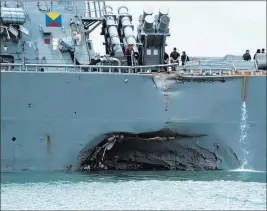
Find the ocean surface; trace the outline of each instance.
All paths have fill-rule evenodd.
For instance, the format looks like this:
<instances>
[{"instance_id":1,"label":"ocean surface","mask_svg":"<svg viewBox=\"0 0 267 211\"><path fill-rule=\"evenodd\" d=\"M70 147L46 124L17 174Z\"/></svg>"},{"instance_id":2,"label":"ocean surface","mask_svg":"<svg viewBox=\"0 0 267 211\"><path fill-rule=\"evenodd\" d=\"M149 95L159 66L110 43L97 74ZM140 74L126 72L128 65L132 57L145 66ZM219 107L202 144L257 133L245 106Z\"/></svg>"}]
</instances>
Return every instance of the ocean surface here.
<instances>
[{"instance_id":1,"label":"ocean surface","mask_svg":"<svg viewBox=\"0 0 267 211\"><path fill-rule=\"evenodd\" d=\"M235 171L199 172L178 172L173 171L151 172L130 172L80 173L46 172L1 173L1 210L79 210L169 210L266 210L266 172L261 172L241 170Z\"/></svg>"}]
</instances>

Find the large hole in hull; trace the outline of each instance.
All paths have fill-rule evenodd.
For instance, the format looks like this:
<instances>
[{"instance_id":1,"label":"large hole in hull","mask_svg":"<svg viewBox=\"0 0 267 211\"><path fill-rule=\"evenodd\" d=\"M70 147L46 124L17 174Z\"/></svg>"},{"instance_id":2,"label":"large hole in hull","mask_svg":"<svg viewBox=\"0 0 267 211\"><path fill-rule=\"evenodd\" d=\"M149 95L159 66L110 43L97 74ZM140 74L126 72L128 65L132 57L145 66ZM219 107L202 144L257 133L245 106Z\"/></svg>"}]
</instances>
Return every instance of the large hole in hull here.
<instances>
[{"instance_id":1,"label":"large hole in hull","mask_svg":"<svg viewBox=\"0 0 267 211\"><path fill-rule=\"evenodd\" d=\"M223 161L222 157L217 155L218 152L223 150L227 155L226 149L220 149L219 145L213 144L213 150L207 149L202 147L197 144L196 139L204 136L193 136L177 134L169 131L158 131L160 132L138 134L122 133L107 134L106 138L99 144L95 147L91 149L83 151L80 168L81 171L117 170L184 170L198 171L209 170L220 170L220 167ZM230 153L235 163L234 166L239 166L239 160L234 152L228 150L228 157Z\"/></svg>"}]
</instances>

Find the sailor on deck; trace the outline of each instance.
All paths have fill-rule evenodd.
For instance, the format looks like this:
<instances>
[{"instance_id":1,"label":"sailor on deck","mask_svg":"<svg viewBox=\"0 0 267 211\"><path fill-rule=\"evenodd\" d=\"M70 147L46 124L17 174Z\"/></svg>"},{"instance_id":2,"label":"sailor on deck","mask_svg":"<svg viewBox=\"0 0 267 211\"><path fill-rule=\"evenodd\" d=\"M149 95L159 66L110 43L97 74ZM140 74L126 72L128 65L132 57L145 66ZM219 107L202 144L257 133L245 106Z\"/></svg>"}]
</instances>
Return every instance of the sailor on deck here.
<instances>
[{"instance_id":1,"label":"sailor on deck","mask_svg":"<svg viewBox=\"0 0 267 211\"><path fill-rule=\"evenodd\" d=\"M257 49L256 53L254 55L253 59L255 60L257 54L262 52L261 51L260 49Z\"/></svg>"},{"instance_id":2,"label":"sailor on deck","mask_svg":"<svg viewBox=\"0 0 267 211\"><path fill-rule=\"evenodd\" d=\"M177 63L179 66L179 62L180 54L175 50L177 50L175 46L173 50L173 51L170 55L170 59L171 63ZM172 67L172 71L175 71L177 69L174 67Z\"/></svg>"},{"instance_id":3,"label":"sailor on deck","mask_svg":"<svg viewBox=\"0 0 267 211\"><path fill-rule=\"evenodd\" d=\"M126 49L126 53L127 63L128 66L132 66L132 58L133 48L133 44L129 44Z\"/></svg>"},{"instance_id":4,"label":"sailor on deck","mask_svg":"<svg viewBox=\"0 0 267 211\"><path fill-rule=\"evenodd\" d=\"M247 52L243 55L243 59L246 61L250 61L251 59L250 51L248 50L245 51Z\"/></svg>"},{"instance_id":5,"label":"sailor on deck","mask_svg":"<svg viewBox=\"0 0 267 211\"><path fill-rule=\"evenodd\" d=\"M164 56L164 64L168 64L169 62L169 56L165 51ZM167 67L164 67L165 71L167 71Z\"/></svg>"},{"instance_id":6,"label":"sailor on deck","mask_svg":"<svg viewBox=\"0 0 267 211\"><path fill-rule=\"evenodd\" d=\"M189 57L187 56L185 51L182 52L181 60L183 67L187 61L190 61Z\"/></svg>"}]
</instances>

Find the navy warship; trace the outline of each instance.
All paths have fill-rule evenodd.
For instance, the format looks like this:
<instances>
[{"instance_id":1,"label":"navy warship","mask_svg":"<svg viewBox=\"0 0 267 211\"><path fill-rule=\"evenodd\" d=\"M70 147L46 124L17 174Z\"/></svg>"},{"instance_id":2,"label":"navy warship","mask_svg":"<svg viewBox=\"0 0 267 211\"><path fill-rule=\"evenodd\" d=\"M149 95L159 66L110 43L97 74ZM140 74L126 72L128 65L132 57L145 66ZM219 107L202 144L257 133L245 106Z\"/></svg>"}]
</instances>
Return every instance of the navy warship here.
<instances>
[{"instance_id":1,"label":"navy warship","mask_svg":"<svg viewBox=\"0 0 267 211\"><path fill-rule=\"evenodd\" d=\"M230 170L244 167L257 170L266 170L266 54L258 54L255 60L244 62L241 56L229 56L213 59L206 58L189 60L183 67L176 64L163 64L167 37L171 35L169 9L163 6L155 13L149 9L144 9L139 18L139 24L135 33L130 12L126 6L113 8L100 1L1 1L0 26L1 52L0 56L1 70L1 171L54 170L80 171L109 170ZM105 49L105 55L100 55L95 52L93 43L102 42ZM90 35L98 26L102 26L99 40L91 40ZM133 46L131 54L131 65L127 65L126 50L129 45Z\"/></svg>"}]
</instances>

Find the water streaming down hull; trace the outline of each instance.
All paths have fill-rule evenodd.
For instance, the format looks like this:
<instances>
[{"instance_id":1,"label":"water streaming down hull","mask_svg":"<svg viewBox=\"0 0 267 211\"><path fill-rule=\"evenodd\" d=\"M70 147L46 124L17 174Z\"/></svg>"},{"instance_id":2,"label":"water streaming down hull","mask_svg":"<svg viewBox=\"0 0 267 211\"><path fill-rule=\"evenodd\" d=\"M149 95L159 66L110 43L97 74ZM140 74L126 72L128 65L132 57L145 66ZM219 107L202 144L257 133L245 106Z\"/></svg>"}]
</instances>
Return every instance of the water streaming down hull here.
<instances>
[{"instance_id":1,"label":"water streaming down hull","mask_svg":"<svg viewBox=\"0 0 267 211\"><path fill-rule=\"evenodd\" d=\"M72 46L71 39L63 39L61 51L54 50L54 46L43 44L43 38L52 34L59 39L64 38L68 28L70 18L75 18L75 10L70 9L61 18L66 29L43 27L42 32L35 28L30 29L33 37L21 36L21 41L25 41L24 48L21 53L26 57L25 64L20 63L22 58L12 54L18 47L15 41L1 40L7 47L7 51L20 66L10 65L10 71L1 71L1 171L42 170L71 170L88 169L92 170L107 169L155 169L200 170L235 169L241 166L261 170L266 170L266 75L253 75L247 76L246 99L244 104L242 97L244 92L243 75L229 75L218 73L217 64L213 64L209 67L215 75L210 75L209 70L197 76L184 74L180 69L175 73L147 73L158 68L154 64L162 63L161 55L146 55L147 50L164 52L165 41L161 36L167 36L168 32L164 33L152 27L153 32L146 39L141 26L137 42L149 43L156 39L162 45L155 45L153 50L135 46L135 51L139 50L143 63L151 66L141 66L146 74L138 72L141 68L137 68L131 73L125 73L129 67L103 66L108 64L113 65L114 61L123 63L123 58L117 57L113 58L107 57L94 60L94 64L99 61L102 66L72 65L74 58L81 64L87 64L94 59L87 55L93 55L92 40L88 40L86 31L72 25L72 30L81 35L82 43ZM36 3L29 2L25 6L29 18L44 14L36 9ZM116 46L105 36L110 55L116 55ZM194 61L184 67L189 70L204 69L203 64L193 65ZM221 60L219 71L234 61ZM55 7L65 2L55 2L53 9L63 14L62 7ZM252 62L248 62L248 71L256 71L263 74L259 69L255 70ZM120 27L122 34L116 34L123 42L125 32ZM40 20L32 18L30 24L39 25ZM83 21L86 26L89 21L89 11ZM88 6L87 2L75 2L81 9L84 3ZM121 27L118 19L112 26ZM104 32L108 32L108 26L103 23ZM36 62L36 56L46 58ZM28 45L29 39L33 40L34 44ZM242 103L245 110L240 114ZM45 3L40 3L42 8L46 8ZM249 131L243 124L251 126ZM225 71L234 74L233 70ZM249 113L247 119L245 111ZM244 154L247 150L251 154Z\"/></svg>"},{"instance_id":2,"label":"water streaming down hull","mask_svg":"<svg viewBox=\"0 0 267 211\"><path fill-rule=\"evenodd\" d=\"M241 162L242 162L241 165L240 169L249 169L248 157L250 153L249 154L248 144L247 142L249 130L249 126L247 120L248 122L248 117L246 105L246 102L244 101L241 108L241 113L240 130L240 137L239 141L241 145L241 148L243 152L243 154Z\"/></svg>"}]
</instances>

